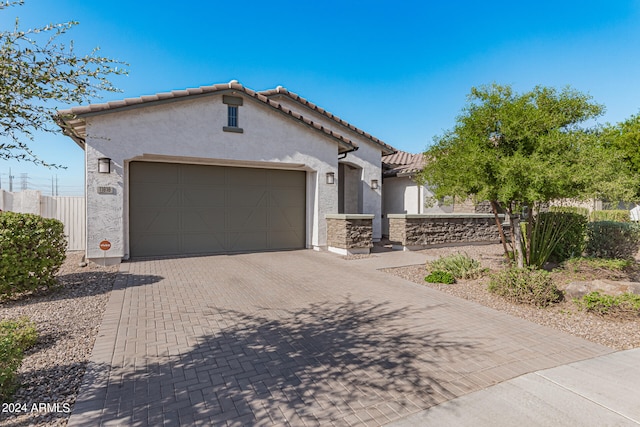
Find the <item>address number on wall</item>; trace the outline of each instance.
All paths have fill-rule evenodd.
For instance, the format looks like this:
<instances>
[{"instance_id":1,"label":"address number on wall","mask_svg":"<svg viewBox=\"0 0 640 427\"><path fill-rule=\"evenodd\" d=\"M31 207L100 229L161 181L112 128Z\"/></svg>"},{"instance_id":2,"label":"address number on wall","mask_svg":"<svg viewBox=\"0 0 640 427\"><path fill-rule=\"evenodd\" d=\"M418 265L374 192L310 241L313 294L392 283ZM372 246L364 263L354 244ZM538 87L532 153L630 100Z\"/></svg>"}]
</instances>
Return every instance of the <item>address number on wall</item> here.
<instances>
[{"instance_id":1,"label":"address number on wall","mask_svg":"<svg viewBox=\"0 0 640 427\"><path fill-rule=\"evenodd\" d=\"M97 193L100 194L114 194L115 192L115 191L114 187L104 186L98 186L97 189Z\"/></svg>"}]
</instances>

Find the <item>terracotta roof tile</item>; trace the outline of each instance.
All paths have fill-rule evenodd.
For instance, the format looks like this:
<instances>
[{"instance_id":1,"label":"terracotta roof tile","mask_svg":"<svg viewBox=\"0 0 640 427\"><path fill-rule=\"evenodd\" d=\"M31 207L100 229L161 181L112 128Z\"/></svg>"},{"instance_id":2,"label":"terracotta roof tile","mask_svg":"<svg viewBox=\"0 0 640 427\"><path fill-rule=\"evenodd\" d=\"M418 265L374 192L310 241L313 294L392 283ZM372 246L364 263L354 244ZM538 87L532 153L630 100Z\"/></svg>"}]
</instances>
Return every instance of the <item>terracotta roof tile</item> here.
<instances>
[{"instance_id":1,"label":"terracotta roof tile","mask_svg":"<svg viewBox=\"0 0 640 427\"><path fill-rule=\"evenodd\" d=\"M219 84L155 94L98 104L92 104L84 106L79 106L59 111L56 120L58 125L62 127L65 133L73 138L79 145L83 146L86 135L86 126L83 116L87 115L100 114L120 110L126 108L133 108L155 102L183 98L196 95L233 90L241 92L252 98L273 108L292 118L301 122L335 139L348 150L355 150L359 147L355 142L341 134L328 129L295 111L289 109L266 96L264 92L257 92L243 86L236 81L232 81L226 84Z\"/></svg>"},{"instance_id":2,"label":"terracotta roof tile","mask_svg":"<svg viewBox=\"0 0 640 427\"><path fill-rule=\"evenodd\" d=\"M417 154L413 154L401 151L396 152L396 153L382 157L383 169L383 175L387 177L402 175L410 175L420 171L425 165L424 155L421 153Z\"/></svg>"},{"instance_id":3,"label":"terracotta roof tile","mask_svg":"<svg viewBox=\"0 0 640 427\"><path fill-rule=\"evenodd\" d=\"M389 145L345 121L302 97L297 94L292 92L281 86L276 87L278 88L262 91L260 93L270 98L276 98L279 96L286 96L312 110L333 120L349 129L349 130L366 138L381 146L384 152L388 154L395 152L395 148Z\"/></svg>"}]
</instances>

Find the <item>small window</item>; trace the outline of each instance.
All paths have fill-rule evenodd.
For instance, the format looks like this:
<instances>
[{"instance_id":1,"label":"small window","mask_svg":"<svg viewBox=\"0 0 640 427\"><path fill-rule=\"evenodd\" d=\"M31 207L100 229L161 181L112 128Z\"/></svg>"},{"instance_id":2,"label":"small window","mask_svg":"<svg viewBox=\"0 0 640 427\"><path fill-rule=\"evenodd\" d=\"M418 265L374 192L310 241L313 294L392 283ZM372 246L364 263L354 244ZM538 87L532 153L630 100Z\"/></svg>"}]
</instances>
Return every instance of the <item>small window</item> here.
<instances>
[{"instance_id":1,"label":"small window","mask_svg":"<svg viewBox=\"0 0 640 427\"><path fill-rule=\"evenodd\" d=\"M243 99L239 97L236 97L224 95L223 98L223 103L227 105L228 115L227 126L222 127L224 131L231 132L242 133L243 131L239 126L239 106L243 105Z\"/></svg>"},{"instance_id":2,"label":"small window","mask_svg":"<svg viewBox=\"0 0 640 427\"><path fill-rule=\"evenodd\" d=\"M238 127L238 107L229 105L228 108L228 127Z\"/></svg>"}]
</instances>

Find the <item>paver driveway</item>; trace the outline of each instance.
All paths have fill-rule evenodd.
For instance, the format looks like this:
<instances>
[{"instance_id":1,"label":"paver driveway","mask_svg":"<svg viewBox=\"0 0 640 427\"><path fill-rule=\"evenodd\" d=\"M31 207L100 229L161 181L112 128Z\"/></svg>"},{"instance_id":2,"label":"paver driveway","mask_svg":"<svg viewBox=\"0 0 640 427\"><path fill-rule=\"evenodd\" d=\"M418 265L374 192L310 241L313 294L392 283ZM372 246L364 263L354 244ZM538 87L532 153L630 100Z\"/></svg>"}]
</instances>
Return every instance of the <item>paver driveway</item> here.
<instances>
[{"instance_id":1,"label":"paver driveway","mask_svg":"<svg viewBox=\"0 0 640 427\"><path fill-rule=\"evenodd\" d=\"M307 251L137 261L123 264L122 273L111 296L89 368L69 425L297 425L381 425L451 399L523 374L611 352L606 348L377 271L375 257L363 260L345 260L332 254Z\"/></svg>"}]
</instances>

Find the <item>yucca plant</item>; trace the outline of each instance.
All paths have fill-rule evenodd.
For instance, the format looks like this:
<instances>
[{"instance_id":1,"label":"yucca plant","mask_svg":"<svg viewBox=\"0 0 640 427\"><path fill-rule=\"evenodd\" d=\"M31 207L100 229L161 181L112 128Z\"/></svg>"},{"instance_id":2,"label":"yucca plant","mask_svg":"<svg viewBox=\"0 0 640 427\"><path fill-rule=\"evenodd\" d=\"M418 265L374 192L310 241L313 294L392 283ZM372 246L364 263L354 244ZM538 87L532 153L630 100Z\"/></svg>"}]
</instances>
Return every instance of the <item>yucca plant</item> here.
<instances>
[{"instance_id":1,"label":"yucca plant","mask_svg":"<svg viewBox=\"0 0 640 427\"><path fill-rule=\"evenodd\" d=\"M538 212L530 223L522 223L522 240L526 253L525 260L528 267L541 268L547 262L560 243L564 243L561 258L580 255L584 247L584 231L586 220L583 215L566 212ZM562 242L568 234L571 238L571 242ZM530 239L526 239L530 232Z\"/></svg>"}]
</instances>

